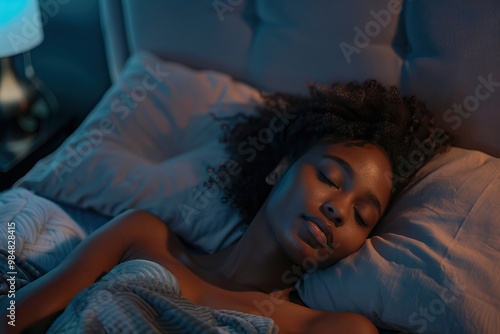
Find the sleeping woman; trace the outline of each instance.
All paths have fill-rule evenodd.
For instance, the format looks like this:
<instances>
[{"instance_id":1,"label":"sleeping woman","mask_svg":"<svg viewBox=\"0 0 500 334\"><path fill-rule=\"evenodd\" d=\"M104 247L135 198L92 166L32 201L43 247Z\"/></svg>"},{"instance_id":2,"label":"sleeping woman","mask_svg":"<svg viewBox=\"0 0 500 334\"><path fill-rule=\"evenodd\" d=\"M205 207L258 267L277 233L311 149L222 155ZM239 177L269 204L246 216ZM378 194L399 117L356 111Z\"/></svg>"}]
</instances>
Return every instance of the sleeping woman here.
<instances>
[{"instance_id":1,"label":"sleeping woman","mask_svg":"<svg viewBox=\"0 0 500 334\"><path fill-rule=\"evenodd\" d=\"M16 327L11 327L3 320L3 332L20 332L29 328L39 332L47 330L55 319L81 296L119 269L124 270L130 265L164 269L172 280L174 294L195 312L225 310L237 311L227 315L258 314L272 319L280 333L377 333L376 327L366 318L355 313L334 313L310 309L292 298L295 280L290 278L291 268L303 268L292 272L299 277L314 263L315 269L330 266L359 249L381 219L393 200L415 172L436 154L443 152L451 145L451 136L433 127L433 117L424 104L413 97L401 97L396 87L386 89L373 80L360 84L310 84L308 97L279 93L262 95L265 102L258 108L259 116L244 116L231 130L226 147L233 161L220 166L220 170L234 170L235 161L241 169L232 176L230 186L225 187L225 200L239 210L241 218L249 225L245 233L235 244L215 254L203 254L192 252L154 215L144 211L132 210L121 214L86 238L66 259L50 272L18 291L16 295ZM269 125L273 109L294 116L283 128L276 128L273 141L258 148L259 152L250 158L242 153L242 143ZM410 172L401 174L400 162L418 149L423 143L432 148L431 153L422 157ZM109 326L108 332L124 332L118 326L127 322L125 317ZM161 318L161 314L151 312L143 317ZM167 331L157 320L156 332ZM2 319L6 319L6 305L2 305ZM62 328L56 319L51 329ZM104 313L110 309L103 307L96 313ZM265 315L259 305L267 305ZM197 332L186 328L185 333ZM126 298L120 303L128 304Z\"/></svg>"}]
</instances>

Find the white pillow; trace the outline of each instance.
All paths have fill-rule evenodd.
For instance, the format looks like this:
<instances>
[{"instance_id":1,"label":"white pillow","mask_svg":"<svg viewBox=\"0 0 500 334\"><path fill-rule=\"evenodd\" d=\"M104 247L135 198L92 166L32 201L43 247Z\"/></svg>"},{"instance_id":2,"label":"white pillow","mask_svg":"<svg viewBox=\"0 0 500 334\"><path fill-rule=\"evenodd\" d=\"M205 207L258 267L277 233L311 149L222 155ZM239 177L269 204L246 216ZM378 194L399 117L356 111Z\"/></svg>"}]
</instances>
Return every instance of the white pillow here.
<instances>
[{"instance_id":1,"label":"white pillow","mask_svg":"<svg viewBox=\"0 0 500 334\"><path fill-rule=\"evenodd\" d=\"M223 184L205 193L203 183L209 180L209 172L228 159L219 138L227 132L230 121L214 120L210 113L214 113L219 117L229 116L241 111L247 113L253 112L253 104L261 102L258 91L242 83L233 81L228 75L212 71L196 71L177 63L162 61L149 53L140 53L131 57L120 77L82 124L54 153L42 160L14 186L27 188L45 197L97 211L106 215L114 216L130 208L140 208L150 211L166 221L170 228L192 246L211 253L232 243L244 232L246 226L240 225L238 215L221 202Z\"/></svg>"},{"instance_id":2,"label":"white pillow","mask_svg":"<svg viewBox=\"0 0 500 334\"><path fill-rule=\"evenodd\" d=\"M299 294L305 303L312 307L330 311L351 311L365 315L381 328L410 331L420 333L497 333L500 326L500 284L498 278L500 266L500 160L480 152L454 148L449 153L433 160L418 173L416 180L399 199L374 231L376 235L367 241L358 252L329 268L310 273L299 285Z\"/></svg>"}]
</instances>

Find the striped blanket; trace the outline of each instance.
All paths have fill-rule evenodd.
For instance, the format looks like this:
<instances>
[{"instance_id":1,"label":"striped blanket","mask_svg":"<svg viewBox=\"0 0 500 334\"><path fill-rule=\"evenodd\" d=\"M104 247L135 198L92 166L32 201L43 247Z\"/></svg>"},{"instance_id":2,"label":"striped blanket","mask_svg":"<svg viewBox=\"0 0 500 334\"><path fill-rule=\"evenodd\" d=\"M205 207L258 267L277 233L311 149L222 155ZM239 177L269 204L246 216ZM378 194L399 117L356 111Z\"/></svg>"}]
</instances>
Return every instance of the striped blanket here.
<instances>
[{"instance_id":1,"label":"striped blanket","mask_svg":"<svg viewBox=\"0 0 500 334\"><path fill-rule=\"evenodd\" d=\"M228 310L215 310L208 307L198 305L182 297L177 278L162 266L152 261L137 259L121 263L91 286L78 294L52 325L47 333L183 333L189 334L206 333L278 333L278 329L272 319Z\"/></svg>"}]
</instances>

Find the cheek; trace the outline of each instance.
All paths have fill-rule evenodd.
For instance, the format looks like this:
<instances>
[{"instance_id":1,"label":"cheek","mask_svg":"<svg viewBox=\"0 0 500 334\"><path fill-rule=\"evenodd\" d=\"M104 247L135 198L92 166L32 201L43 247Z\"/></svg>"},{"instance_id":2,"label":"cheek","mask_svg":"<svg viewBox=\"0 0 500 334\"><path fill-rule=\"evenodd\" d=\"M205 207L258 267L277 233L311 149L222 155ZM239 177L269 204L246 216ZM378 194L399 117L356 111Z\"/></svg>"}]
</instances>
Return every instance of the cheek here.
<instances>
[{"instance_id":1,"label":"cheek","mask_svg":"<svg viewBox=\"0 0 500 334\"><path fill-rule=\"evenodd\" d=\"M339 260L348 256L354 253L363 245L366 240L368 236L368 232L364 230L360 230L356 225L348 230L343 231L338 233L339 235L334 242L339 245L335 250L337 251L332 255Z\"/></svg>"}]
</instances>

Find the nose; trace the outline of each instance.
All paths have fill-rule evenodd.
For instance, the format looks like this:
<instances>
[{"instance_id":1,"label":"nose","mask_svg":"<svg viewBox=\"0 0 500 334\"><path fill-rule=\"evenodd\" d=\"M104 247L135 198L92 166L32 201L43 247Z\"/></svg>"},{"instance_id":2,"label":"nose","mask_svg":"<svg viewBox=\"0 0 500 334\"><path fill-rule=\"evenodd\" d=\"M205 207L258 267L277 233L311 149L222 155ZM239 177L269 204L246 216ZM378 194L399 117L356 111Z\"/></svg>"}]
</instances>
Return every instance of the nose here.
<instances>
[{"instance_id":1,"label":"nose","mask_svg":"<svg viewBox=\"0 0 500 334\"><path fill-rule=\"evenodd\" d=\"M338 208L336 208L333 204L329 202L325 202L322 206L321 210L322 212L328 220L332 222L336 227L340 227L344 224L344 220L343 216Z\"/></svg>"}]
</instances>

